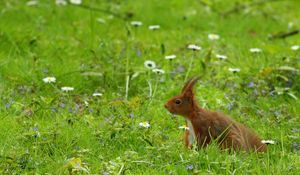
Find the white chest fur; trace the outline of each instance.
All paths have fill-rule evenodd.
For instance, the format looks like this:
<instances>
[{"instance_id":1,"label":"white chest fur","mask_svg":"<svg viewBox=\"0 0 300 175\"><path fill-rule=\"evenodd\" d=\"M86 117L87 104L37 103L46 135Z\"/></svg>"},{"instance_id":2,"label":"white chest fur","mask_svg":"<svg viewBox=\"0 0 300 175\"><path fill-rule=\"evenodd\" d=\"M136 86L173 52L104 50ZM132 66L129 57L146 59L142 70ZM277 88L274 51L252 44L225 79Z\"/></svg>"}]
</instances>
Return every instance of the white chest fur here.
<instances>
[{"instance_id":1,"label":"white chest fur","mask_svg":"<svg viewBox=\"0 0 300 175\"><path fill-rule=\"evenodd\" d=\"M189 145L193 145L193 144L195 140L195 134L193 126L190 120L187 120L187 124L189 129L189 134L188 138L189 142Z\"/></svg>"}]
</instances>

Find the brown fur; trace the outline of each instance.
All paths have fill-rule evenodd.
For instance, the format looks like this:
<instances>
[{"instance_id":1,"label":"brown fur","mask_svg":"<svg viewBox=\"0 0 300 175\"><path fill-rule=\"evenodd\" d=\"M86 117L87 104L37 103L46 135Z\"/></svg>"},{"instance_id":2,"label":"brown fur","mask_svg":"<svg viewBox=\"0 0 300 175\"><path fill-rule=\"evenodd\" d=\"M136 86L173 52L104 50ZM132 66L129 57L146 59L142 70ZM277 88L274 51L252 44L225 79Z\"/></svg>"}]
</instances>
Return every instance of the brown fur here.
<instances>
[{"instance_id":1,"label":"brown fur","mask_svg":"<svg viewBox=\"0 0 300 175\"><path fill-rule=\"evenodd\" d=\"M165 104L165 108L169 110L171 113L180 115L184 117L191 122L195 132L196 140L198 147L205 147L213 141L211 140L216 140L218 142L220 149L232 149L235 151L243 150L244 151L255 151L264 152L267 150L267 146L265 144L261 143L261 139L251 130L245 126L240 123L235 121L231 118L221 113L209 111L204 109L199 106L195 98L195 95L193 91L193 87L199 78L193 78L186 83L182 90L181 94L172 98ZM190 148L192 146L188 138L191 132L187 130L185 134L185 145Z\"/></svg>"}]
</instances>

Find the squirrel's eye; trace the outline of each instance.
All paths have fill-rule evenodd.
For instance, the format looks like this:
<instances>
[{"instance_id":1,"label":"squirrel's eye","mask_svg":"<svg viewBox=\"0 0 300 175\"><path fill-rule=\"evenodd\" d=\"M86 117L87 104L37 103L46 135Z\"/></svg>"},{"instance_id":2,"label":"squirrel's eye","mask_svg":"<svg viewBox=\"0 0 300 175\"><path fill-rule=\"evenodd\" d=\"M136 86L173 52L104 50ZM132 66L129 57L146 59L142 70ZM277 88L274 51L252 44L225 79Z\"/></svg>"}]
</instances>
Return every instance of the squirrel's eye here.
<instances>
[{"instance_id":1,"label":"squirrel's eye","mask_svg":"<svg viewBox=\"0 0 300 175\"><path fill-rule=\"evenodd\" d=\"M177 104L181 104L182 101L180 99L176 99L175 102Z\"/></svg>"}]
</instances>

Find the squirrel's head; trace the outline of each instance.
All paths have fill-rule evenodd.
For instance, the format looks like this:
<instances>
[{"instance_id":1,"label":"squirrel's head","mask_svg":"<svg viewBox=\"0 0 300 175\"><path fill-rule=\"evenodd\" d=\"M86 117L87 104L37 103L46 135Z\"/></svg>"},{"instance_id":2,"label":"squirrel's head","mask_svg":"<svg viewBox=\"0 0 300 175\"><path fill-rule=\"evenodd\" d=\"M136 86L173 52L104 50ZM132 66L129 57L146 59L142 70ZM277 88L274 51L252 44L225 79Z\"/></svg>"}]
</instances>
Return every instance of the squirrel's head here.
<instances>
[{"instance_id":1,"label":"squirrel's head","mask_svg":"<svg viewBox=\"0 0 300 175\"><path fill-rule=\"evenodd\" d=\"M195 99L195 94L193 90L193 87L195 84L199 79L199 77L196 77L189 80L182 89L181 94L172 98L164 105L167 110L173 114L176 114L181 115L185 117L188 117L191 112L195 110L195 105L197 105Z\"/></svg>"}]
</instances>

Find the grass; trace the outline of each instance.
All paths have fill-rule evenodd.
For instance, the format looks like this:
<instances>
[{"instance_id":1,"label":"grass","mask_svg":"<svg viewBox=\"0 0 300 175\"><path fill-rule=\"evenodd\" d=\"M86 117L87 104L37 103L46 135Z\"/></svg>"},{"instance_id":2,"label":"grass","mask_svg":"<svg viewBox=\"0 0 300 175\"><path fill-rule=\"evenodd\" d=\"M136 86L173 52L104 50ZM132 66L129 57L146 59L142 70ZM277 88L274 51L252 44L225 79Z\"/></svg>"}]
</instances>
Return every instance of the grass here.
<instances>
[{"instance_id":1,"label":"grass","mask_svg":"<svg viewBox=\"0 0 300 175\"><path fill-rule=\"evenodd\" d=\"M29 6L22 0L0 1L0 91L1 95L0 118L0 174L203 174L298 174L300 170L299 148L300 110L299 96L300 84L300 50L294 51L289 48L293 45L299 45L300 34L281 39L270 40L267 36L299 29L300 1L272 1L257 5L231 13L224 17L220 15L235 7L236 2L249 5L253 1L186 1L182 0L166 1L108 1L84 0L81 6L72 5L58 6L52 1L40 1L37 5ZM252 128L263 138L274 140L276 144L270 145L267 153L230 153L222 152L213 144L204 150L187 150L181 139L183 131L177 128L185 123L182 116L171 117L162 106L172 96L179 94L188 70L189 77L197 75L202 77L196 88L197 96L201 106L207 109L221 111ZM155 61L158 67L166 72L162 75L157 75L143 66L146 60ZM202 47L202 51L194 52L186 49L188 44L196 44ZM56 77L56 83L46 84L41 80L48 76ZM206 36L211 33L220 34L220 40L210 41ZM143 25L137 28L130 25L133 20L143 21ZM61 92L61 86L73 86L75 91ZM176 54L177 58L171 61L165 60L164 55ZM223 61L216 58L215 54L226 54L229 58ZM151 127L147 129L139 127L139 122L149 122ZM249 48L262 48L262 53L250 53ZM160 25L160 30L150 31L148 25ZM241 68L239 73L231 73L227 68ZM103 97L92 97L93 92L103 92ZM287 28L290 21L294 24L291 28ZM94 8L81 8L87 5ZM207 7L200 2L207 2ZM152 96L148 96L151 88Z\"/></svg>"}]
</instances>

